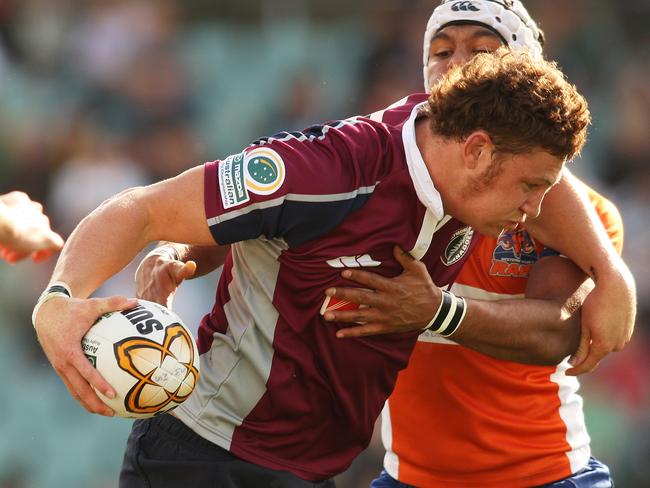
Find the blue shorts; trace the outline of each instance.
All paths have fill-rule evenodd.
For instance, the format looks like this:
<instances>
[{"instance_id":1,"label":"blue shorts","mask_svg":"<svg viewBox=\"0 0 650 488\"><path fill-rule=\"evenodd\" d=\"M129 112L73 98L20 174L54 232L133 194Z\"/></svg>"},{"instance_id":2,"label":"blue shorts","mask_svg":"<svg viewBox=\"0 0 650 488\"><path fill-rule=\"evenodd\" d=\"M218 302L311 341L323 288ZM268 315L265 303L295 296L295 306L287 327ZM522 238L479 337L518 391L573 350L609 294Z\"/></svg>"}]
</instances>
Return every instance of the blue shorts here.
<instances>
[{"instance_id":1,"label":"blue shorts","mask_svg":"<svg viewBox=\"0 0 650 488\"><path fill-rule=\"evenodd\" d=\"M547 484L543 485L537 488L613 488L614 484L607 466L592 457L589 461L586 467L569 477ZM383 469L379 477L371 483L370 488L417 488L415 487L398 481L393 478Z\"/></svg>"}]
</instances>

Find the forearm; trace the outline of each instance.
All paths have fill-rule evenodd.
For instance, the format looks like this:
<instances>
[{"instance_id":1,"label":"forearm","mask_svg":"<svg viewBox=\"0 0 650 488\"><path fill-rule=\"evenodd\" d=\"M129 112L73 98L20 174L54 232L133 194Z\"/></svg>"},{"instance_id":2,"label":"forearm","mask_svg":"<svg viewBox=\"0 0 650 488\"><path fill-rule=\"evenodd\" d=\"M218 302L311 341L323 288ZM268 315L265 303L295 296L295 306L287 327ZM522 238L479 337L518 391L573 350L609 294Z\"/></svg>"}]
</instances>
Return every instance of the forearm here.
<instances>
[{"instance_id":1,"label":"forearm","mask_svg":"<svg viewBox=\"0 0 650 488\"><path fill-rule=\"evenodd\" d=\"M47 357L70 391L89 411L111 415L112 411L100 400L95 391L100 391L111 399L114 392L107 382L87 360L81 347L81 340L98 317L109 312L132 309L138 301L119 296L85 299L101 284L131 261L149 242L168 240L206 246L214 241L206 222L204 203L204 167L194 167L177 176L146 187L128 190L108 200L80 223L68 241L53 273L52 280L65 282L69 287L66 293L49 290L36 305L32 318L39 341Z\"/></svg>"},{"instance_id":2,"label":"forearm","mask_svg":"<svg viewBox=\"0 0 650 488\"><path fill-rule=\"evenodd\" d=\"M598 283L599 279L615 279L624 282L625 267L618 255L598 216L589 200L582 184L569 172L565 169L561 183L551 190L544 201L539 218L527 222L526 227L537 240L571 259L581 270Z\"/></svg>"},{"instance_id":3,"label":"forearm","mask_svg":"<svg viewBox=\"0 0 650 488\"><path fill-rule=\"evenodd\" d=\"M105 281L123 268L150 242L155 239L149 237L150 224L146 205L139 205L138 196L141 189L135 188L124 192L106 201L82 221L71 235L63 249L52 276L52 281L63 281L70 286L75 297L86 298Z\"/></svg>"},{"instance_id":4,"label":"forearm","mask_svg":"<svg viewBox=\"0 0 650 488\"><path fill-rule=\"evenodd\" d=\"M531 268L525 291L526 299L494 301L469 301L466 321L454 336L455 341L498 358L533 364L557 364L565 357L575 352L580 340L580 308L593 287L593 282L587 279L583 272L566 258L552 256L543 258Z\"/></svg>"},{"instance_id":5,"label":"forearm","mask_svg":"<svg viewBox=\"0 0 650 488\"><path fill-rule=\"evenodd\" d=\"M126 265L147 242L152 227L148 209L139 197L143 189L132 189L108 200L81 222L68 240L53 272L52 282L64 282L68 286L49 287L37 302L32 315L33 324L40 344L46 356L71 393L89 412L112 416L113 412L99 397L96 392L100 392L108 398L115 398L115 391L87 359L81 347L82 339L98 318L106 313L131 309L137 305L137 301L120 296L105 298L85 299L103 282Z\"/></svg>"},{"instance_id":6,"label":"forearm","mask_svg":"<svg viewBox=\"0 0 650 488\"><path fill-rule=\"evenodd\" d=\"M584 302L582 310L581 339L579 347L570 360L574 367L568 370L566 374L580 374L593 370L608 353L621 350L630 339L634 328L636 312L636 290L633 276L614 248L603 227L596 218L592 205L584 201L588 196L575 185L571 186L572 176L566 175L564 185L558 185L557 191L544 202L543 216L540 222L533 222L531 229L536 238L570 258L594 281L596 286ZM568 193L570 198L561 198ZM615 227L623 224L614 222Z\"/></svg>"},{"instance_id":7,"label":"forearm","mask_svg":"<svg viewBox=\"0 0 650 488\"><path fill-rule=\"evenodd\" d=\"M579 313L570 313L559 301L532 298L491 301L467 299L467 313L462 325L451 339L458 343L499 359L515 361L528 364L554 365L575 351L579 341Z\"/></svg>"}]
</instances>

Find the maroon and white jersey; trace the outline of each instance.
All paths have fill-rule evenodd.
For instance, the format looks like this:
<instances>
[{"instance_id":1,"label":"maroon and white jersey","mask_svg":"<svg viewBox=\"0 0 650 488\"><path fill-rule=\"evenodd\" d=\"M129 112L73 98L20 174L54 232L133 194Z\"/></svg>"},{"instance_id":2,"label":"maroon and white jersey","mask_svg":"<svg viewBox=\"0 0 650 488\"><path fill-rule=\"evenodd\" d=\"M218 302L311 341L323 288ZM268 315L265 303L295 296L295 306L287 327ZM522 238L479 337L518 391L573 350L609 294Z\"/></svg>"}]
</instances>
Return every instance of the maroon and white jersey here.
<instances>
[{"instance_id":1,"label":"maroon and white jersey","mask_svg":"<svg viewBox=\"0 0 650 488\"><path fill-rule=\"evenodd\" d=\"M306 480L323 480L344 471L369 442L376 419L395 384L397 373L406 366L419 332L341 340L334 333L346 324L325 322L319 312L325 300L324 290L333 286L351 286L339 276L344 267L359 267L387 276L397 276L402 270L391 254L396 243L425 263L437 286L450 286L475 240L471 229L444 214L442 203L415 142L415 121L426 95L412 95L369 117L356 117L260 140L239 154L205 165L205 205L207 222L216 242L233 244L219 283L214 307L200 325L201 376L194 394L176 411L179 418L200 435L248 461L273 469L287 470Z\"/></svg>"}]
</instances>

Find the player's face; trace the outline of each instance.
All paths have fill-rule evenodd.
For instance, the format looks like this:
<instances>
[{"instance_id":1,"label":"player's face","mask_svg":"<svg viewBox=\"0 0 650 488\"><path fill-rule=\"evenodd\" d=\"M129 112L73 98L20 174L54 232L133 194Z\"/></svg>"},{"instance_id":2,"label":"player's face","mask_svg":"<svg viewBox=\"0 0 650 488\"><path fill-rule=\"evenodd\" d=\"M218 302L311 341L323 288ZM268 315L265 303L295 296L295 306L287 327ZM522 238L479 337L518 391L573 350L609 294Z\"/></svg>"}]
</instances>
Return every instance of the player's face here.
<instances>
[{"instance_id":1,"label":"player's face","mask_svg":"<svg viewBox=\"0 0 650 488\"><path fill-rule=\"evenodd\" d=\"M522 223L528 218L534 218L539 215L543 198L553 185L560 180L563 162L558 158L540 150L514 155L510 154L497 156L499 160L492 163L497 165L497 171L490 170L476 177L470 177L470 181L464 187L462 198L462 208L456 217L485 235L497 236L504 230L514 230L517 225Z\"/></svg>"},{"instance_id":2,"label":"player's face","mask_svg":"<svg viewBox=\"0 0 650 488\"><path fill-rule=\"evenodd\" d=\"M501 39L494 33L488 29L477 25L452 25L440 30L434 35L430 46L429 59L427 64L428 80L432 83L442 76L451 66L464 64L477 53L494 51L503 45Z\"/></svg>"}]
</instances>

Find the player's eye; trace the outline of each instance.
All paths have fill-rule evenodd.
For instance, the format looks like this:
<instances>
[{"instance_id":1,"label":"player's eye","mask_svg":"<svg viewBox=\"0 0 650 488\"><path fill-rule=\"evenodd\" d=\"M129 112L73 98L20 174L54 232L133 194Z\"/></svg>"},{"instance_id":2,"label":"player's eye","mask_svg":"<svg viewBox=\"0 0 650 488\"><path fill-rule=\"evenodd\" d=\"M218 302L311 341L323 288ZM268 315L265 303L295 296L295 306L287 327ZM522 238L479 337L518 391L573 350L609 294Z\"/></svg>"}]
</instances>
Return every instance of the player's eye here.
<instances>
[{"instance_id":1,"label":"player's eye","mask_svg":"<svg viewBox=\"0 0 650 488\"><path fill-rule=\"evenodd\" d=\"M524 181L523 185L526 192L530 192L535 190L540 187L540 185L535 183L525 182Z\"/></svg>"},{"instance_id":2,"label":"player's eye","mask_svg":"<svg viewBox=\"0 0 650 488\"><path fill-rule=\"evenodd\" d=\"M486 48L477 48L473 50L473 54L487 53L491 53L494 52L494 49Z\"/></svg>"},{"instance_id":3,"label":"player's eye","mask_svg":"<svg viewBox=\"0 0 650 488\"><path fill-rule=\"evenodd\" d=\"M440 49L436 50L432 53L432 57L439 59L444 59L448 58L453 55L453 51L448 49Z\"/></svg>"}]
</instances>

